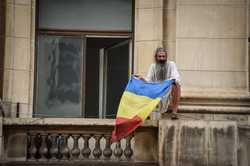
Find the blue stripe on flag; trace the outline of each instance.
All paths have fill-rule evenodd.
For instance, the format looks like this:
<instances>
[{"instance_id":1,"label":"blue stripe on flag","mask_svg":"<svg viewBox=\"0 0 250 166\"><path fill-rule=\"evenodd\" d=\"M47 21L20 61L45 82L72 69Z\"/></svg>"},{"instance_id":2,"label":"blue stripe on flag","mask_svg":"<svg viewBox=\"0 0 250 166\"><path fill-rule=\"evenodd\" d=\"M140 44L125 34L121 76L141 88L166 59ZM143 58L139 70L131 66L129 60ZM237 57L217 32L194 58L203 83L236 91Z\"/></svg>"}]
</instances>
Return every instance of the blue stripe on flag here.
<instances>
[{"instance_id":1,"label":"blue stripe on flag","mask_svg":"<svg viewBox=\"0 0 250 166\"><path fill-rule=\"evenodd\" d=\"M129 81L125 90L135 94L143 96L147 96L147 97L155 99L155 98L164 96L170 89L171 86L174 81L172 80L166 80L162 82L158 83L149 83L142 80L138 79L134 77L131 77Z\"/></svg>"}]
</instances>

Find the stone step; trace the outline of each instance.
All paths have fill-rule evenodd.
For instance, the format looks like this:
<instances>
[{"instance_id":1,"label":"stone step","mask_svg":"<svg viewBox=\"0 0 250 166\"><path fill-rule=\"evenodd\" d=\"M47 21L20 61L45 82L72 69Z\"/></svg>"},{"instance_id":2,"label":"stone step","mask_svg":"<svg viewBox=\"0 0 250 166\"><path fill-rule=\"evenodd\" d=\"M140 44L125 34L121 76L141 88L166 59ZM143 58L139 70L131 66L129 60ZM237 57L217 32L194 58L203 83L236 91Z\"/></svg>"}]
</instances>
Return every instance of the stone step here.
<instances>
[{"instance_id":1,"label":"stone step","mask_svg":"<svg viewBox=\"0 0 250 166\"><path fill-rule=\"evenodd\" d=\"M229 101L224 101L226 102L220 101L205 101L194 100L190 101L181 101L180 104L183 105L191 105L206 106L228 106L243 107L250 107L250 102L245 102Z\"/></svg>"}]
</instances>

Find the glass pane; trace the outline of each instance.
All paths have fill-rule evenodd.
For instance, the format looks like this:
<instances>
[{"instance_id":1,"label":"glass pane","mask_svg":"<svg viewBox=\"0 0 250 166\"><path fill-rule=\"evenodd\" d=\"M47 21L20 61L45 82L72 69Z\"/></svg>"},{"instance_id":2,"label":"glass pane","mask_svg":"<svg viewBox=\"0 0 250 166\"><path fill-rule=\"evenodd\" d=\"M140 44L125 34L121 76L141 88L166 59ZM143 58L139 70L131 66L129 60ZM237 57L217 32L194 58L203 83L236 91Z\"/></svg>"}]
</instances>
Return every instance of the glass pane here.
<instances>
[{"instance_id":1,"label":"glass pane","mask_svg":"<svg viewBox=\"0 0 250 166\"><path fill-rule=\"evenodd\" d=\"M81 67L81 55L82 39L80 38L69 37L49 36L39 36L37 64L37 109L36 114L41 115L57 115L57 117L64 116L72 116L72 117L81 115L81 83L80 73Z\"/></svg>"},{"instance_id":2,"label":"glass pane","mask_svg":"<svg viewBox=\"0 0 250 166\"><path fill-rule=\"evenodd\" d=\"M39 28L67 29L78 30L122 30L131 31L132 27L132 0L39 0Z\"/></svg>"}]
</instances>

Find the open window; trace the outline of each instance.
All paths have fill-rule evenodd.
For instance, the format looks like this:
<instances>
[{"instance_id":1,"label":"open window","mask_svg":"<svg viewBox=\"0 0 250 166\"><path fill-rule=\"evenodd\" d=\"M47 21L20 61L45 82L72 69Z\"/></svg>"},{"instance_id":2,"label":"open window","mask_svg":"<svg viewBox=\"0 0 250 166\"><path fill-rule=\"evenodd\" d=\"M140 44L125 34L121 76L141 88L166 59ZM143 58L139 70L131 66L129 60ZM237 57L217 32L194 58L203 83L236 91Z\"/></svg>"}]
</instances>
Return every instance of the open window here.
<instances>
[{"instance_id":1,"label":"open window","mask_svg":"<svg viewBox=\"0 0 250 166\"><path fill-rule=\"evenodd\" d=\"M102 118L114 118L116 114L120 98L132 71L132 19L132 0L109 0L100 2L99 0L39 0L38 5L39 13L36 54L37 65L35 102L35 109L34 116L39 117L73 117Z\"/></svg>"}]
</instances>

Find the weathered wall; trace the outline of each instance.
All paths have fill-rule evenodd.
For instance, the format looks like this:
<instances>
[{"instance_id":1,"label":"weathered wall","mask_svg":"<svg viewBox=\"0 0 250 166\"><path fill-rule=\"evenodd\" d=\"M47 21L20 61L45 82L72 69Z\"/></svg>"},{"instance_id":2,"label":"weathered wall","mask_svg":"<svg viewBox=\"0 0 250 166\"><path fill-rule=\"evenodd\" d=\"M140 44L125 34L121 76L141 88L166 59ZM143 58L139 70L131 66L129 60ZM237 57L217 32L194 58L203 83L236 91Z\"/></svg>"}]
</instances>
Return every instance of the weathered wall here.
<instances>
[{"instance_id":1,"label":"weathered wall","mask_svg":"<svg viewBox=\"0 0 250 166\"><path fill-rule=\"evenodd\" d=\"M239 155L238 160L239 166L249 166L250 164L250 157L249 159L250 151L250 130L249 125L247 126L240 126L239 129L239 148L238 153Z\"/></svg>"},{"instance_id":2,"label":"weathered wall","mask_svg":"<svg viewBox=\"0 0 250 166\"><path fill-rule=\"evenodd\" d=\"M159 123L159 161L161 166L203 166L237 166L238 135L238 131L237 124L232 121L175 121L161 120Z\"/></svg>"}]
</instances>

